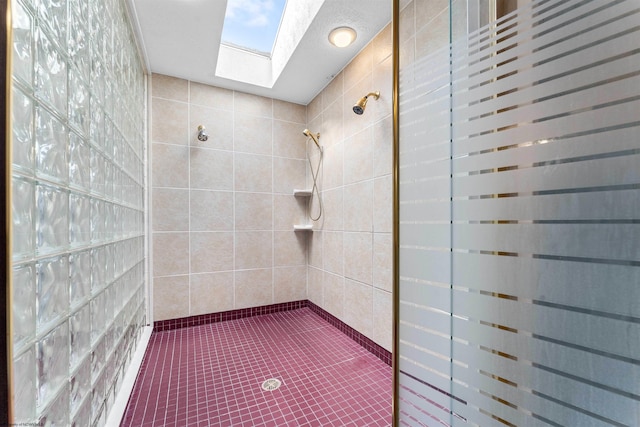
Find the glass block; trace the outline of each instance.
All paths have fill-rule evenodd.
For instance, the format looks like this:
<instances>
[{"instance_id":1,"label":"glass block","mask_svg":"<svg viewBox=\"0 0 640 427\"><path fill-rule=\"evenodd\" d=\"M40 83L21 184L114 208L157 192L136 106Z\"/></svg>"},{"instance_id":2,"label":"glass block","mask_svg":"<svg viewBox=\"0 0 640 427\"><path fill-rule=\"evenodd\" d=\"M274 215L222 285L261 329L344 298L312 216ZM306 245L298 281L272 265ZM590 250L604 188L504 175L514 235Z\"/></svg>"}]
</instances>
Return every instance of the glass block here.
<instances>
[{"instance_id":1,"label":"glass block","mask_svg":"<svg viewBox=\"0 0 640 427\"><path fill-rule=\"evenodd\" d=\"M79 130L82 136L89 136L90 111L89 100L89 90L85 85L79 73L72 68L69 71L69 96L68 100L69 122Z\"/></svg>"},{"instance_id":2,"label":"glass block","mask_svg":"<svg viewBox=\"0 0 640 427\"><path fill-rule=\"evenodd\" d=\"M68 384L66 384L54 399L42 413L39 419L38 425L44 427L60 427L69 425L69 416L70 388Z\"/></svg>"},{"instance_id":3,"label":"glass block","mask_svg":"<svg viewBox=\"0 0 640 427\"><path fill-rule=\"evenodd\" d=\"M35 65L36 73L36 97L46 102L58 112L62 117L66 117L67 99L67 67L63 57L42 30L38 29L36 33L37 61Z\"/></svg>"},{"instance_id":4,"label":"glass block","mask_svg":"<svg viewBox=\"0 0 640 427\"><path fill-rule=\"evenodd\" d=\"M92 95L102 102L104 98L104 80L105 72L102 59L99 53L94 50L92 53L91 69L90 86L90 90Z\"/></svg>"},{"instance_id":5,"label":"glass block","mask_svg":"<svg viewBox=\"0 0 640 427\"><path fill-rule=\"evenodd\" d=\"M66 14L67 4L66 0L38 0L38 13L40 17L40 25L45 24L55 40L59 43L61 48L66 50L66 44L67 12Z\"/></svg>"},{"instance_id":6,"label":"glass block","mask_svg":"<svg viewBox=\"0 0 640 427\"><path fill-rule=\"evenodd\" d=\"M70 335L70 365L72 369L88 355L90 350L90 328L91 322L90 309L90 305L87 304L70 317L69 321Z\"/></svg>"},{"instance_id":7,"label":"glass block","mask_svg":"<svg viewBox=\"0 0 640 427\"><path fill-rule=\"evenodd\" d=\"M105 11L105 6L104 2L96 2L90 1L90 6L89 10L90 16L92 23L92 36L97 36L97 30L104 25Z\"/></svg>"},{"instance_id":8,"label":"glass block","mask_svg":"<svg viewBox=\"0 0 640 427\"><path fill-rule=\"evenodd\" d=\"M72 420L71 427L85 427L91 425L91 398L86 398L79 408L74 414L72 411Z\"/></svg>"},{"instance_id":9,"label":"glass block","mask_svg":"<svg viewBox=\"0 0 640 427\"><path fill-rule=\"evenodd\" d=\"M115 386L112 382L107 380L106 384L105 399L105 410L108 415L110 410L111 411L115 403L116 395Z\"/></svg>"},{"instance_id":10,"label":"glass block","mask_svg":"<svg viewBox=\"0 0 640 427\"><path fill-rule=\"evenodd\" d=\"M122 157L124 141L120 135L116 128L115 133L113 138L112 155L113 160L116 165L122 165Z\"/></svg>"},{"instance_id":11,"label":"glass block","mask_svg":"<svg viewBox=\"0 0 640 427\"><path fill-rule=\"evenodd\" d=\"M113 63L112 59L113 45L113 27L111 17L107 16L104 22L103 28L102 47L103 50L102 55L105 60L105 66L106 70L109 74L113 73ZM108 12L111 8L106 8ZM107 78L104 82L108 82Z\"/></svg>"},{"instance_id":12,"label":"glass block","mask_svg":"<svg viewBox=\"0 0 640 427\"><path fill-rule=\"evenodd\" d=\"M104 137L105 135L103 150L107 157L112 157L113 153L114 137L114 127L113 122L105 115L109 112L105 109Z\"/></svg>"},{"instance_id":13,"label":"glass block","mask_svg":"<svg viewBox=\"0 0 640 427\"><path fill-rule=\"evenodd\" d=\"M34 30L33 26L34 20L29 11L22 6L20 2L13 0L11 4L12 6L12 19L13 31L12 35L13 43L12 70L13 75L20 78L30 87L33 85L33 36Z\"/></svg>"},{"instance_id":14,"label":"glass block","mask_svg":"<svg viewBox=\"0 0 640 427\"><path fill-rule=\"evenodd\" d=\"M144 212L142 211L143 207L140 207L141 210L136 212L136 229L137 233L136 234L138 235L142 233L144 229ZM141 191L140 196L142 196L142 189L139 190Z\"/></svg>"},{"instance_id":15,"label":"glass block","mask_svg":"<svg viewBox=\"0 0 640 427\"><path fill-rule=\"evenodd\" d=\"M44 253L61 250L68 247L69 234L68 229L68 192L47 185L39 184L36 187L36 207L37 211L36 222L37 249L40 253Z\"/></svg>"},{"instance_id":16,"label":"glass block","mask_svg":"<svg viewBox=\"0 0 640 427\"><path fill-rule=\"evenodd\" d=\"M104 330L106 325L105 314L105 305L103 304L104 300L103 297L104 293L99 296L91 300L91 342L94 343L98 340Z\"/></svg>"},{"instance_id":17,"label":"glass block","mask_svg":"<svg viewBox=\"0 0 640 427\"><path fill-rule=\"evenodd\" d=\"M71 378L70 381L70 405L72 414L76 412L83 402L85 398L89 393L91 389L90 364L90 358L86 358L82 364Z\"/></svg>"},{"instance_id":18,"label":"glass block","mask_svg":"<svg viewBox=\"0 0 640 427\"><path fill-rule=\"evenodd\" d=\"M121 248L122 253L122 257L125 263L123 269L128 270L132 268L135 264L137 259L136 255L137 247L137 239L131 239L120 242L119 245Z\"/></svg>"},{"instance_id":19,"label":"glass block","mask_svg":"<svg viewBox=\"0 0 640 427\"><path fill-rule=\"evenodd\" d=\"M114 182L115 167L108 159L105 163L105 182L104 193L106 197L110 199L113 198Z\"/></svg>"},{"instance_id":20,"label":"glass block","mask_svg":"<svg viewBox=\"0 0 640 427\"><path fill-rule=\"evenodd\" d=\"M68 0L69 9L70 15L70 20L72 16L78 17L79 23L89 23L89 13L88 0ZM73 23L71 23L69 28L73 27Z\"/></svg>"},{"instance_id":21,"label":"glass block","mask_svg":"<svg viewBox=\"0 0 640 427\"><path fill-rule=\"evenodd\" d=\"M95 384L92 390L91 400L92 402L92 417L94 424L98 420L103 417L104 407L104 400L105 386L104 375L101 375Z\"/></svg>"},{"instance_id":22,"label":"glass block","mask_svg":"<svg viewBox=\"0 0 640 427\"><path fill-rule=\"evenodd\" d=\"M67 256L60 256L38 261L36 268L37 273L36 284L36 300L37 330L40 331L47 328L51 323L56 321L63 317L68 311L69 303L69 290L68 279L69 275L68 260Z\"/></svg>"},{"instance_id":23,"label":"glass block","mask_svg":"<svg viewBox=\"0 0 640 427\"><path fill-rule=\"evenodd\" d=\"M18 423L31 421L35 418L36 402L36 369L35 346L31 346L28 350L15 358L13 362L13 374L16 381L14 381L14 422Z\"/></svg>"},{"instance_id":24,"label":"glass block","mask_svg":"<svg viewBox=\"0 0 640 427\"><path fill-rule=\"evenodd\" d=\"M70 282L70 300L72 307L89 297L91 290L91 253L88 249L87 251L78 252L70 255L69 260Z\"/></svg>"},{"instance_id":25,"label":"glass block","mask_svg":"<svg viewBox=\"0 0 640 427\"><path fill-rule=\"evenodd\" d=\"M114 372L113 363L109 363L113 361L113 352L115 341L115 319L114 319L108 329L104 336L105 346L104 346L106 354L107 353L112 355L106 359L108 360L105 365L105 371L107 374L107 381L110 381Z\"/></svg>"},{"instance_id":26,"label":"glass block","mask_svg":"<svg viewBox=\"0 0 640 427\"><path fill-rule=\"evenodd\" d=\"M104 143L104 112L102 108L98 102L96 97L91 97L90 103L91 115L90 132L90 136L91 144L95 147L101 149Z\"/></svg>"},{"instance_id":27,"label":"glass block","mask_svg":"<svg viewBox=\"0 0 640 427\"><path fill-rule=\"evenodd\" d=\"M13 330L14 346L17 349L34 338L36 326L36 284L36 271L35 264L29 263L30 264L18 265L13 268L13 291L12 296Z\"/></svg>"},{"instance_id":28,"label":"glass block","mask_svg":"<svg viewBox=\"0 0 640 427\"><path fill-rule=\"evenodd\" d=\"M111 244L104 247L105 251L105 262L104 266L105 270L105 284L111 283L114 279L116 275L116 260L117 254L115 244Z\"/></svg>"},{"instance_id":29,"label":"glass block","mask_svg":"<svg viewBox=\"0 0 640 427\"><path fill-rule=\"evenodd\" d=\"M90 190L90 150L88 145L83 139L73 132L71 132L69 136L69 180L71 185L79 187L85 190Z\"/></svg>"},{"instance_id":30,"label":"glass block","mask_svg":"<svg viewBox=\"0 0 640 427\"><path fill-rule=\"evenodd\" d=\"M140 257L135 269L135 283L139 286L145 285L144 284L145 280L145 276L144 257Z\"/></svg>"},{"instance_id":31,"label":"glass block","mask_svg":"<svg viewBox=\"0 0 640 427\"><path fill-rule=\"evenodd\" d=\"M105 339L101 339L95 347L94 351L91 352L91 383L96 384L100 379L103 373L105 365L106 360L105 351L106 353Z\"/></svg>"},{"instance_id":32,"label":"glass block","mask_svg":"<svg viewBox=\"0 0 640 427\"><path fill-rule=\"evenodd\" d=\"M105 112L108 116L112 116L114 108L115 101L113 97L112 83L106 78L104 88L104 106Z\"/></svg>"},{"instance_id":33,"label":"glass block","mask_svg":"<svg viewBox=\"0 0 640 427\"><path fill-rule=\"evenodd\" d=\"M115 83L116 88L120 85L121 81L122 69L122 61L123 51L125 43L123 40L123 33L115 31L114 37L114 49L112 53L114 70L116 76L118 76Z\"/></svg>"},{"instance_id":34,"label":"glass block","mask_svg":"<svg viewBox=\"0 0 640 427\"><path fill-rule=\"evenodd\" d=\"M69 330L67 322L64 322L48 334L37 343L37 371L38 391L37 395L39 407L45 406L53 397L53 393L67 380L69 371ZM68 409L68 402L65 408Z\"/></svg>"},{"instance_id":35,"label":"glass block","mask_svg":"<svg viewBox=\"0 0 640 427\"><path fill-rule=\"evenodd\" d=\"M94 295L106 285L106 267L107 263L106 254L106 250L104 246L91 249L91 293Z\"/></svg>"},{"instance_id":36,"label":"glass block","mask_svg":"<svg viewBox=\"0 0 640 427\"><path fill-rule=\"evenodd\" d=\"M121 219L122 229L122 236L125 237L130 233L130 228L129 228L131 213L131 209L123 206L122 208L121 206L121 215L122 221Z\"/></svg>"},{"instance_id":37,"label":"glass block","mask_svg":"<svg viewBox=\"0 0 640 427\"><path fill-rule=\"evenodd\" d=\"M127 204L129 202L127 201L131 199L131 180L129 176L124 173L122 173L122 184L121 189L122 199L123 203ZM127 229L126 223L124 229Z\"/></svg>"},{"instance_id":38,"label":"glass block","mask_svg":"<svg viewBox=\"0 0 640 427\"><path fill-rule=\"evenodd\" d=\"M105 170L106 166L104 157L96 150L93 148L91 148L90 171L91 169L91 192L94 194L103 196L105 193L105 177L106 173Z\"/></svg>"},{"instance_id":39,"label":"glass block","mask_svg":"<svg viewBox=\"0 0 640 427\"><path fill-rule=\"evenodd\" d=\"M92 419L93 427L105 427L106 425L106 412L104 404L98 409L94 409L92 403Z\"/></svg>"},{"instance_id":40,"label":"glass block","mask_svg":"<svg viewBox=\"0 0 640 427\"><path fill-rule=\"evenodd\" d=\"M34 255L36 239L35 234L35 182L14 176L12 179L12 221L13 227L12 255L14 260L32 257Z\"/></svg>"},{"instance_id":41,"label":"glass block","mask_svg":"<svg viewBox=\"0 0 640 427\"><path fill-rule=\"evenodd\" d=\"M106 294L105 301L105 320L107 325L111 323L114 319L115 297L115 293L114 286L112 285L106 289L105 294Z\"/></svg>"},{"instance_id":42,"label":"glass block","mask_svg":"<svg viewBox=\"0 0 640 427\"><path fill-rule=\"evenodd\" d=\"M141 262L144 258L144 254L145 238L143 237L138 237L136 240L136 262Z\"/></svg>"},{"instance_id":43,"label":"glass block","mask_svg":"<svg viewBox=\"0 0 640 427\"><path fill-rule=\"evenodd\" d=\"M122 223L122 207L119 205L114 205L114 209L113 213L114 217L113 219L114 223L114 239L118 239L122 238L123 234Z\"/></svg>"},{"instance_id":44,"label":"glass block","mask_svg":"<svg viewBox=\"0 0 640 427\"><path fill-rule=\"evenodd\" d=\"M92 242L100 242L104 239L105 229L105 202L99 199L91 198L91 238Z\"/></svg>"},{"instance_id":45,"label":"glass block","mask_svg":"<svg viewBox=\"0 0 640 427\"><path fill-rule=\"evenodd\" d=\"M89 197L71 193L69 197L69 233L70 245L75 246L89 244L91 240L91 222L90 218L91 214L91 200Z\"/></svg>"},{"instance_id":46,"label":"glass block","mask_svg":"<svg viewBox=\"0 0 640 427\"><path fill-rule=\"evenodd\" d=\"M34 110L33 101L15 84L13 85L12 116L12 129L13 133L12 160L13 166L24 173L33 174L34 166Z\"/></svg>"},{"instance_id":47,"label":"glass block","mask_svg":"<svg viewBox=\"0 0 640 427\"><path fill-rule=\"evenodd\" d=\"M88 39L88 32L84 25L89 20L82 17L82 13L75 10L70 10L69 17L69 26L68 51L70 59L70 63L76 67L84 83L89 82L90 76L90 59ZM79 1L72 1L72 3L85 3L81 0Z\"/></svg>"},{"instance_id":48,"label":"glass block","mask_svg":"<svg viewBox=\"0 0 640 427\"><path fill-rule=\"evenodd\" d=\"M122 381L123 375L121 374L121 370L118 368L115 373L115 376L112 382L114 391L116 395L119 393L122 385Z\"/></svg>"},{"instance_id":49,"label":"glass block","mask_svg":"<svg viewBox=\"0 0 640 427\"><path fill-rule=\"evenodd\" d=\"M65 184L68 180L68 162L67 158L68 148L68 133L65 127L61 122L42 107L36 107L36 143L35 150L36 174Z\"/></svg>"}]
</instances>

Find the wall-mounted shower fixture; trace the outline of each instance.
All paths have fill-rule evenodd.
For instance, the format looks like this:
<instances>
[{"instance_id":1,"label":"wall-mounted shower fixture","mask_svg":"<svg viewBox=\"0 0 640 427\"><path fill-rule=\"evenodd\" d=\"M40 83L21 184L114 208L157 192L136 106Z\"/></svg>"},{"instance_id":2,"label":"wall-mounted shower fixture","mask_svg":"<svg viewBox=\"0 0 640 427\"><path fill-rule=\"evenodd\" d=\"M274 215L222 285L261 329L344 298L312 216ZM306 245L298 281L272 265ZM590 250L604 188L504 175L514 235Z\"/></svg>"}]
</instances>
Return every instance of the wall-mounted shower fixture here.
<instances>
[{"instance_id":1,"label":"wall-mounted shower fixture","mask_svg":"<svg viewBox=\"0 0 640 427\"><path fill-rule=\"evenodd\" d=\"M315 135L310 132L309 129L304 129L303 132L304 135L308 137L312 138L315 143L317 147L321 149L318 140L320 137L320 133L318 133Z\"/></svg>"},{"instance_id":2,"label":"wall-mounted shower fixture","mask_svg":"<svg viewBox=\"0 0 640 427\"><path fill-rule=\"evenodd\" d=\"M319 190L317 181L323 158L323 150L318 141L320 137L320 133L314 134L308 129L304 129L303 134L314 141L320 152L318 158L318 162L315 171L312 164L310 155L307 149L307 158L309 165L313 183L311 193L308 204L308 216L313 221L318 221L322 215L323 210L322 201ZM318 214L316 215L312 214L311 210L314 193L317 198L318 203Z\"/></svg>"},{"instance_id":3,"label":"wall-mounted shower fixture","mask_svg":"<svg viewBox=\"0 0 640 427\"><path fill-rule=\"evenodd\" d=\"M380 97L380 93L381 92L377 91L375 92L371 92L365 96L359 99L355 105L353 106L353 110L355 114L360 115L362 115L365 109L367 101L370 96L373 96L376 100Z\"/></svg>"},{"instance_id":4,"label":"wall-mounted shower fixture","mask_svg":"<svg viewBox=\"0 0 640 427\"><path fill-rule=\"evenodd\" d=\"M208 135L204 126L203 125L199 125L197 129L198 129L198 133L197 137L199 141L204 142L208 140Z\"/></svg>"}]
</instances>

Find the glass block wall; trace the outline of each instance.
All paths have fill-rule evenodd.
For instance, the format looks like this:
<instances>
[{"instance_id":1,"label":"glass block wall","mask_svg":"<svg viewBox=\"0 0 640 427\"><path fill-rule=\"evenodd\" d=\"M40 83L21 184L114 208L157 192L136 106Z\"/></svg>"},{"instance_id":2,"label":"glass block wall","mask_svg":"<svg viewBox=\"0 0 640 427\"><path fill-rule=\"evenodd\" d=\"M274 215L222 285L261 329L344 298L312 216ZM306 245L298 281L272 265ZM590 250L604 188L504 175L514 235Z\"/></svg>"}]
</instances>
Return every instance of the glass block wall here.
<instances>
[{"instance_id":1,"label":"glass block wall","mask_svg":"<svg viewBox=\"0 0 640 427\"><path fill-rule=\"evenodd\" d=\"M12 146L13 286L12 306L13 326L14 423L37 422L41 425L103 425L118 390L145 321L144 186L145 81L123 0L13 0Z\"/></svg>"}]
</instances>

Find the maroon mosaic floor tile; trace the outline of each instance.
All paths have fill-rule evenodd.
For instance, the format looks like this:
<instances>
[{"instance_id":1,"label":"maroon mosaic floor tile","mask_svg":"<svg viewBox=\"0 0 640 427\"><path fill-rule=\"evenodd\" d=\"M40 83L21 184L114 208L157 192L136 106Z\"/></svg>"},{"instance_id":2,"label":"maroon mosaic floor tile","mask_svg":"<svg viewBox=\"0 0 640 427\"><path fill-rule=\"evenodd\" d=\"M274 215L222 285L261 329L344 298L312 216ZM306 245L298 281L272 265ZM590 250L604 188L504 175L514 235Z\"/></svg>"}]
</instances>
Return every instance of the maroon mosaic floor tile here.
<instances>
[{"instance_id":1,"label":"maroon mosaic floor tile","mask_svg":"<svg viewBox=\"0 0 640 427\"><path fill-rule=\"evenodd\" d=\"M391 426L392 373L389 366L359 345L308 308L293 310L153 333L124 416L121 426L370 426ZM264 380L277 378L282 383L276 390L266 391L261 387Z\"/></svg>"}]
</instances>

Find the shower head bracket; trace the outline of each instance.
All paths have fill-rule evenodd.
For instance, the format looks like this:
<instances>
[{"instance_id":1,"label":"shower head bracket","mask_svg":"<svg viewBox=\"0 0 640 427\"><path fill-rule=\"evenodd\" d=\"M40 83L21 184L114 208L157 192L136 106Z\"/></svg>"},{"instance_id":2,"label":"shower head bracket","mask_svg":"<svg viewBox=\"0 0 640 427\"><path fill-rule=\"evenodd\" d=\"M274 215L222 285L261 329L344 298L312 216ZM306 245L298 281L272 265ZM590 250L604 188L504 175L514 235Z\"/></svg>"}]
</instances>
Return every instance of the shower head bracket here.
<instances>
[{"instance_id":1,"label":"shower head bracket","mask_svg":"<svg viewBox=\"0 0 640 427\"><path fill-rule=\"evenodd\" d=\"M304 135L311 138L319 149L322 150L321 146L319 144L318 139L320 138L320 134L318 131L318 133L314 135L309 129L304 129L303 132Z\"/></svg>"}]
</instances>

